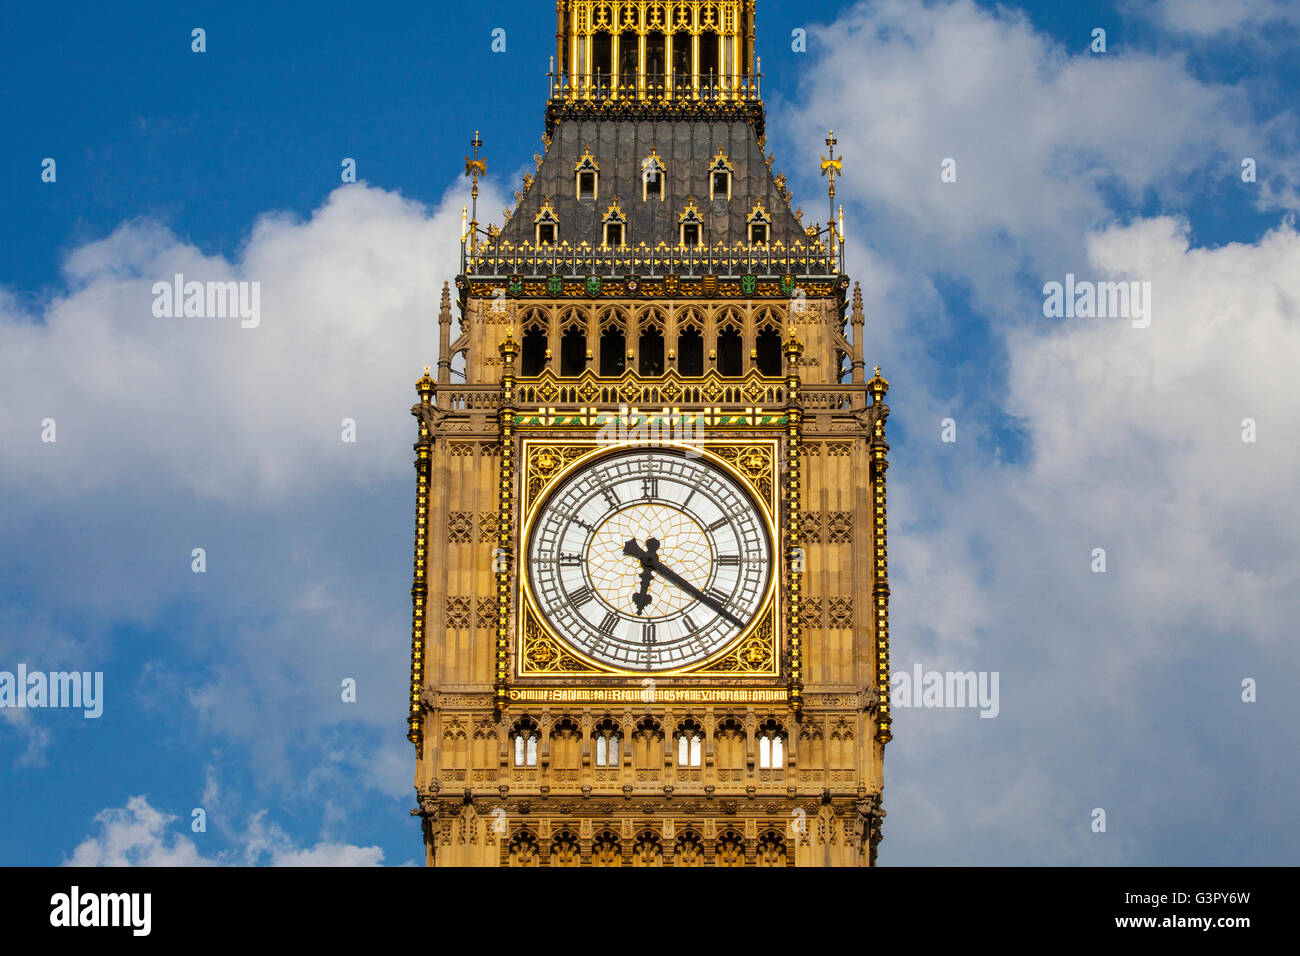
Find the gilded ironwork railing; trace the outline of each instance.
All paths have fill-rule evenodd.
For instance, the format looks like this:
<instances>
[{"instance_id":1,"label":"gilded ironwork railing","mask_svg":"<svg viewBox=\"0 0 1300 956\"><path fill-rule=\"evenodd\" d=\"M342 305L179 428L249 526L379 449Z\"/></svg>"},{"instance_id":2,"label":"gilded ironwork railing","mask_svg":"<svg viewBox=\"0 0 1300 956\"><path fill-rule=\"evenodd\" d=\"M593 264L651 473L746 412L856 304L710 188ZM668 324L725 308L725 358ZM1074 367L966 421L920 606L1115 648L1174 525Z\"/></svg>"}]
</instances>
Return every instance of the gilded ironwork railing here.
<instances>
[{"instance_id":1,"label":"gilded ironwork railing","mask_svg":"<svg viewBox=\"0 0 1300 956\"><path fill-rule=\"evenodd\" d=\"M761 76L719 76L714 73L623 73L583 75L574 78L564 74L549 73L550 95L553 100L572 101L578 100L615 102L625 100L677 99L695 102L761 101Z\"/></svg>"},{"instance_id":2,"label":"gilded ironwork railing","mask_svg":"<svg viewBox=\"0 0 1300 956\"><path fill-rule=\"evenodd\" d=\"M795 243L788 247L778 241L770 244L738 244L729 248L720 242L713 247L670 246L661 242L652 248L644 243L633 246L607 247L583 243L533 244L526 241L518 245L502 240L473 249L462 240L462 274L469 276L559 276L578 277L592 275L611 277L632 275L651 278L663 275L736 277L741 276L833 276L839 274L838 255L828 253L822 242Z\"/></svg>"},{"instance_id":3,"label":"gilded ironwork railing","mask_svg":"<svg viewBox=\"0 0 1300 956\"><path fill-rule=\"evenodd\" d=\"M785 400L785 380L761 377L755 371L739 377L723 376L711 371L702 376L684 377L672 371L660 377L647 378L628 373L618 378L602 378L590 372L574 377L561 377L549 372L515 381L515 396L519 408L637 407L644 411L665 407L688 409L740 406L779 409ZM807 413L830 411L850 412L864 409L869 402L865 386L835 385L801 385L801 400ZM439 387L435 403L440 410L451 412L493 411L499 406L501 392L498 385L455 385Z\"/></svg>"}]
</instances>

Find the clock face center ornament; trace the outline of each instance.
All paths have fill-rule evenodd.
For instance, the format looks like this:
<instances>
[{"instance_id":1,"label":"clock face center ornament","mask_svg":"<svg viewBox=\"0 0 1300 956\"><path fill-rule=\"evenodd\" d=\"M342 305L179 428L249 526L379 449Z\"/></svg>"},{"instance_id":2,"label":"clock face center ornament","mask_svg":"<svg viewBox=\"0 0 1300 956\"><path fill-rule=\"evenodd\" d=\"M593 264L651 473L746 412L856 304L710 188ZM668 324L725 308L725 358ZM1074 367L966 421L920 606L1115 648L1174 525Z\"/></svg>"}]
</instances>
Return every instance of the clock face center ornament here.
<instances>
[{"instance_id":1,"label":"clock face center ornament","mask_svg":"<svg viewBox=\"0 0 1300 956\"><path fill-rule=\"evenodd\" d=\"M660 504L637 504L615 513L592 534L587 557L588 572L594 590L609 605L623 614L643 617L648 620L680 611L694 600L688 593L664 580L661 575L652 575L648 589L649 603L638 607L634 597L639 591L643 568L641 559L625 552L626 543L631 539L649 549L648 540L657 540L656 559L690 582L696 589L703 589L710 583L712 564L707 536L702 528L685 512Z\"/></svg>"}]
</instances>

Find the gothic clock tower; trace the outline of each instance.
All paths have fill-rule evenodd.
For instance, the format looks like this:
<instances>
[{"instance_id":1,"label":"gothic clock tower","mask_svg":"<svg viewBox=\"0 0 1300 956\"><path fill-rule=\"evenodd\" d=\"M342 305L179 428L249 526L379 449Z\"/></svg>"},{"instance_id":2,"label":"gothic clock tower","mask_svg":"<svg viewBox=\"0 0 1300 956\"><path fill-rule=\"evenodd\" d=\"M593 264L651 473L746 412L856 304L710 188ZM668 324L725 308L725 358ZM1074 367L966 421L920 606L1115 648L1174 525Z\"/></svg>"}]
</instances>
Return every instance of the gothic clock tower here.
<instances>
[{"instance_id":1,"label":"gothic clock tower","mask_svg":"<svg viewBox=\"0 0 1300 956\"><path fill-rule=\"evenodd\" d=\"M874 864L882 824L882 757L890 732L885 494L887 381L864 375L861 296L843 272L843 214L834 215L835 137L822 161L832 199L826 223L805 225L766 148L752 0L560 0L544 144L501 226L479 224L477 179L487 170L477 133L466 161L476 205L464 218L455 333L451 288L443 289L437 374L418 381L417 491L409 726L427 861L430 865L857 866Z\"/></svg>"}]
</instances>

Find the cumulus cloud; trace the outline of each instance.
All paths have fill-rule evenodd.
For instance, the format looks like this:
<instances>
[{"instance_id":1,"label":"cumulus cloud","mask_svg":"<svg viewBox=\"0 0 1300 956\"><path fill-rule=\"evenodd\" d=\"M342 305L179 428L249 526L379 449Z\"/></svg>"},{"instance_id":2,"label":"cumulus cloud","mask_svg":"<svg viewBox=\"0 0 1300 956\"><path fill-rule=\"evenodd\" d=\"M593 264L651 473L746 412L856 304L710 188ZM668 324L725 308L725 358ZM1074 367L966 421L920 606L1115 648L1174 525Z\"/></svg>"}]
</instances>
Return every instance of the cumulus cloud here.
<instances>
[{"instance_id":1,"label":"cumulus cloud","mask_svg":"<svg viewBox=\"0 0 1300 956\"><path fill-rule=\"evenodd\" d=\"M1147 16L1162 28L1170 32L1209 38L1242 31L1253 34L1260 34L1280 26L1300 27L1300 9L1287 0L1238 0L1232 3L1224 3L1213 0L1156 0L1152 3L1125 3L1125 9L1134 14Z\"/></svg>"},{"instance_id":2,"label":"cumulus cloud","mask_svg":"<svg viewBox=\"0 0 1300 956\"><path fill-rule=\"evenodd\" d=\"M459 229L458 194L433 213L396 194L359 184L341 187L306 222L275 214L258 219L237 261L207 255L154 222L126 222L107 238L73 250L64 267L69 292L52 299L39 317L4 316L0 371L21 405L9 405L0 419L0 438L12 452L11 480L65 495L147 483L239 505L313 493L329 482L372 481L401 471L408 428L396 410L409 403L412 383L436 351L436 320L441 284L456 271ZM256 282L260 288L260 325L245 329L238 318L155 317L153 283L170 281L178 273L193 282ZM342 418L355 419L362 453L340 440ZM59 426L55 445L35 440L46 416Z\"/></svg>"},{"instance_id":3,"label":"cumulus cloud","mask_svg":"<svg viewBox=\"0 0 1300 956\"><path fill-rule=\"evenodd\" d=\"M1083 43L1071 50L1036 29L1026 14L1002 6L991 11L966 0L936 4L883 0L853 6L832 24L812 29L817 68L805 71L801 103L776 117L776 125L806 158L800 165L809 170L830 125L847 160L840 197L850 204L853 253L862 243L877 249L888 239L889 255L933 276L949 276L967 284L980 305L992 309L1015 310L1027 276L1055 275L1082 261L1084 234L1115 221L1117 203L1145 203L1154 197L1167 208L1179 208L1207 188L1236 182L1241 156L1256 155L1261 144L1246 89L1201 81L1178 52L1118 51L1093 57ZM1288 152L1270 159L1267 180L1294 180L1297 159ZM941 164L955 160L957 182L941 181Z\"/></svg>"},{"instance_id":4,"label":"cumulus cloud","mask_svg":"<svg viewBox=\"0 0 1300 956\"><path fill-rule=\"evenodd\" d=\"M171 830L177 818L153 807L146 796L131 796L124 807L105 809L95 816L97 831L78 844L66 866L129 866L162 867L230 865L241 861L247 865L332 867L377 866L384 864L381 848L322 842L308 848L297 847L278 827L266 826L260 814L254 817L240 841L242 845L238 850L208 855L201 854L193 839Z\"/></svg>"},{"instance_id":5,"label":"cumulus cloud","mask_svg":"<svg viewBox=\"0 0 1300 956\"><path fill-rule=\"evenodd\" d=\"M842 185L869 316L865 353L893 382L891 505L893 665L896 669L991 670L1001 674L1001 716L983 721L971 711L899 709L886 763L886 863L1111 863L1282 862L1294 856L1298 839L1285 798L1300 782L1276 757L1298 746L1294 708L1281 698L1243 704L1241 679L1266 672L1274 689L1296 683L1300 669L1289 623L1300 614L1299 452L1292 441L1300 420L1286 383L1300 356L1300 238L1288 219L1256 241L1199 248L1182 211L1195 196L1232 177L1244 144L1286 140L1295 124L1284 116L1253 121L1239 89L1197 79L1176 50L1097 57L1063 49L1018 13L961 2L920 5L887 1L858 5L817 34L819 63L780 125L795 142L817 143L832 125L848 161ZM1070 273L1092 280L1123 278L1151 282L1154 316L1145 330L1124 319L1045 319L1041 285ZM1205 840L1207 807L1238 808ZM1100 806L1111 816L1107 834L1092 833L1090 813ZM957 158L958 183L940 183L940 160ZM940 442L940 419L957 419L957 444ZM1093 548L1106 548L1107 573L1092 573ZM1246 418L1259 424L1257 441L1242 441ZM1156 206L1173 214L1134 216L1134 206ZM1267 845L1251 837L1261 827L1276 835Z\"/></svg>"},{"instance_id":6,"label":"cumulus cloud","mask_svg":"<svg viewBox=\"0 0 1300 956\"><path fill-rule=\"evenodd\" d=\"M329 752L328 773L355 781L353 806L371 785L390 795L410 790L390 772L407 745L399 732L405 698L409 575L413 383L435 361L441 288L459 269L460 210L468 184L456 183L434 209L366 184L343 185L304 220L278 213L261 216L234 257L209 254L148 219L126 222L106 238L72 249L64 265L65 287L32 309L7 292L0 294L0 438L7 450L0 495L25 507L0 510L0 567L11 587L0 630L0 651L35 668L90 667L112 654L115 627L158 628L169 637L134 674L129 654L105 669L109 688L132 687L141 706L193 712L201 729L248 748L257 779L270 786L293 784ZM238 318L157 317L153 287L179 273L187 280L259 283L260 324L244 329ZM358 681L357 704L342 705L338 687L345 676ZM490 181L480 187L486 208L504 205ZM78 587L66 588L68 554L77 554ZM191 573L193 548L206 551L207 572ZM355 421L356 443L342 441L343 419ZM54 420L56 442L41 441L45 420ZM55 607L61 622L76 638L49 623ZM376 761L388 771L372 779L367 771ZM49 742L27 732L36 752ZM119 699L110 695L108 729Z\"/></svg>"},{"instance_id":7,"label":"cumulus cloud","mask_svg":"<svg viewBox=\"0 0 1300 956\"><path fill-rule=\"evenodd\" d=\"M192 840L182 835L167 832L167 827L177 819L174 815L167 815L152 807L145 796L132 796L124 807L105 809L95 816L98 834L88 837L77 846L67 864L73 866L195 866L212 865L213 861L201 856Z\"/></svg>"}]
</instances>

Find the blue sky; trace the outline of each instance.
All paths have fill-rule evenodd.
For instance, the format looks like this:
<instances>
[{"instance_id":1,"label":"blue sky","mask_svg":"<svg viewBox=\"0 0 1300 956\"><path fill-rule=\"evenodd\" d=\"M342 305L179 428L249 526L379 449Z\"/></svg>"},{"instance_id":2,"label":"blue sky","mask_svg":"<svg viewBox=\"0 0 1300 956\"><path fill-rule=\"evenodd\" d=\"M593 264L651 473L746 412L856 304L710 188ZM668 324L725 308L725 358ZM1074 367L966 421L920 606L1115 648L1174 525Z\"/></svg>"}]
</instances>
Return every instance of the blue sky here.
<instances>
[{"instance_id":1,"label":"blue sky","mask_svg":"<svg viewBox=\"0 0 1300 956\"><path fill-rule=\"evenodd\" d=\"M5 712L0 723L0 862L417 862L421 855L403 723L409 618L411 383L434 357L437 290L453 275L466 144L481 129L489 164L484 217L496 217L540 146L554 5L481 3L443 15L435 4L228 4L26 5L10 11L0 50L4 90L0 255L0 668L103 670L106 713L95 721L67 711ZM1300 602L1299 414L1290 384L1300 352L1300 243L1296 231L1300 14L1289 3L760 3L758 26L772 150L811 219L826 202L815 162L828 126L841 138L850 269L867 299L866 357L892 380L891 552L894 666L1001 672L1001 714L901 709L886 760L884 863L1290 863L1300 847L1291 797L1298 789L1295 622ZM262 282L263 328L162 326L149 314L150 283L179 270ZM1068 274L1152 281L1157 311L1149 330L1113 320L1045 320L1041 287ZM358 678L358 703L339 701L339 679ZM337 441L343 416L359 422L355 446ZM340 184L342 158L355 158L360 184ZM1092 548L1108 548L1107 574L1089 571ZM1108 833L1088 829L1093 807L1108 809ZM957 158L957 183L939 182L942 158ZM1242 678L1259 680L1258 702L1240 701ZM790 51L793 28L809 30L808 53ZM492 28L507 29L507 53L490 53ZM1088 51L1093 28L1107 30L1107 53ZM207 573L191 573L191 548L207 550ZM207 30L207 53L190 52L194 26ZM57 420L58 442L39 441L44 418ZM194 807L208 810L207 832L190 831ZM41 182L42 158L57 160L57 182ZM1257 160L1257 182L1241 181L1242 158ZM939 441L946 417L957 421L957 443ZM1258 422L1258 441L1241 441L1242 419Z\"/></svg>"}]
</instances>

